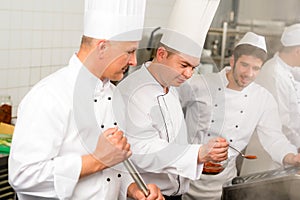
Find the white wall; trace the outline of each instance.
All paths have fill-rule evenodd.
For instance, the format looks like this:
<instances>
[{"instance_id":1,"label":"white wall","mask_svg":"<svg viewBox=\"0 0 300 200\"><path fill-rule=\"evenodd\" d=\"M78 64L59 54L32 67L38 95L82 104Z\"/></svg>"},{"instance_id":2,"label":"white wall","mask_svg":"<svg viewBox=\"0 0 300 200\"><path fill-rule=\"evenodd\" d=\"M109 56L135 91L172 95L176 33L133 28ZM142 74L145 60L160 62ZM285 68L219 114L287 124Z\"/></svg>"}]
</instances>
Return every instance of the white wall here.
<instances>
[{"instance_id":1,"label":"white wall","mask_svg":"<svg viewBox=\"0 0 300 200\"><path fill-rule=\"evenodd\" d=\"M240 0L239 13L239 19L243 21L244 20L276 20L290 22L292 23L296 21L300 21L300 1L298 0L284 0L286 1L280 0Z\"/></svg>"},{"instance_id":2,"label":"white wall","mask_svg":"<svg viewBox=\"0 0 300 200\"><path fill-rule=\"evenodd\" d=\"M17 107L23 97L35 83L44 77L67 63L71 54L76 50L79 43L82 30L82 15L83 1L79 0L0 0L0 90L0 94L7 94L11 95L13 103L13 116L15 116Z\"/></svg>"}]
</instances>

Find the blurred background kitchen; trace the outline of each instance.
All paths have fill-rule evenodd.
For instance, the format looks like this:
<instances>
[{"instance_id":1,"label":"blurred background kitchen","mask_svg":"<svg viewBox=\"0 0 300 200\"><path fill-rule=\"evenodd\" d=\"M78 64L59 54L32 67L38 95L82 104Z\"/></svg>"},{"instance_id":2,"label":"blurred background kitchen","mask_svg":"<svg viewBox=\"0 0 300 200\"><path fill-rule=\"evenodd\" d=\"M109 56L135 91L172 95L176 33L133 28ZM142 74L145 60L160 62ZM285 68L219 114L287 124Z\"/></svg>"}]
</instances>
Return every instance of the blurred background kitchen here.
<instances>
[{"instance_id":1,"label":"blurred background kitchen","mask_svg":"<svg viewBox=\"0 0 300 200\"><path fill-rule=\"evenodd\" d=\"M83 21L83 1L73 0L0 0L0 20L1 24L0 31L0 93L2 96L7 95L11 96L12 108L12 116L15 117L20 101L33 85L46 76L62 67L66 65L71 54L77 50L82 33ZM236 41L242 37L246 30L251 30L267 36L268 48L270 56L277 50L278 44L278 38L285 26L300 21L300 0L289 0L285 1L277 0L222 0L220 4L209 32L205 46L206 49L202 64L208 64L207 67L201 69L208 71L221 69L227 63L227 59ZM146 47L149 43L151 32L158 27L165 27L170 12L175 0L148 0L146 10L145 27L149 27L145 33L144 39L141 43L142 48ZM144 49L140 49L139 54L140 58L139 63L143 62L151 57L151 51ZM160 35L158 31L153 32L153 36L152 46Z\"/></svg>"}]
</instances>

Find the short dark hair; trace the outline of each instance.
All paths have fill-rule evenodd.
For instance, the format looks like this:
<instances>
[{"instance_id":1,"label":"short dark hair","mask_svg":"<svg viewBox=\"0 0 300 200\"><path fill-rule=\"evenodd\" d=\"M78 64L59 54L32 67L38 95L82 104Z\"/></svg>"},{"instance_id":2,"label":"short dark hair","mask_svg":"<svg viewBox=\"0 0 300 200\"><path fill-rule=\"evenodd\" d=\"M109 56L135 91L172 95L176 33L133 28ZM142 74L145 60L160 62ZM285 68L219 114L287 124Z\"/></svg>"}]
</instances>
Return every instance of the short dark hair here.
<instances>
[{"instance_id":1,"label":"short dark hair","mask_svg":"<svg viewBox=\"0 0 300 200\"><path fill-rule=\"evenodd\" d=\"M160 42L159 42L158 46L155 50L155 56L157 51L157 50L160 46L161 47L165 48L168 53L168 57L174 54L179 54L180 52L172 48L171 48L168 46Z\"/></svg>"},{"instance_id":2,"label":"short dark hair","mask_svg":"<svg viewBox=\"0 0 300 200\"><path fill-rule=\"evenodd\" d=\"M238 45L233 51L234 61L235 63L242 55L253 56L257 58L258 58L264 62L266 61L267 57L267 53L262 49L252 45L248 44L240 44L242 45Z\"/></svg>"}]
</instances>

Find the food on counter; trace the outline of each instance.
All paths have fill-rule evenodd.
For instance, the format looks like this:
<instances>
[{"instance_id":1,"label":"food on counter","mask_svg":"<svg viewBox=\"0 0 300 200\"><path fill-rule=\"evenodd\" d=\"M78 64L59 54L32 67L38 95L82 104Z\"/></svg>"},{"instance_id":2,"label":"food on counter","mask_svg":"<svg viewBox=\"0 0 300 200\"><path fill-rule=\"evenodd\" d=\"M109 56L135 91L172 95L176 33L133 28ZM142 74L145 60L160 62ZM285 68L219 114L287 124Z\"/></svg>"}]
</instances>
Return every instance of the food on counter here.
<instances>
[{"instance_id":1,"label":"food on counter","mask_svg":"<svg viewBox=\"0 0 300 200\"><path fill-rule=\"evenodd\" d=\"M9 124L11 123L12 107L11 105L6 104L2 104L0 107L0 122L3 122Z\"/></svg>"},{"instance_id":2,"label":"food on counter","mask_svg":"<svg viewBox=\"0 0 300 200\"><path fill-rule=\"evenodd\" d=\"M13 134L14 130L14 126L12 125L1 122L0 123L0 134Z\"/></svg>"},{"instance_id":3,"label":"food on counter","mask_svg":"<svg viewBox=\"0 0 300 200\"><path fill-rule=\"evenodd\" d=\"M12 139L12 134L0 134L0 154L9 154L10 150L11 143Z\"/></svg>"}]
</instances>

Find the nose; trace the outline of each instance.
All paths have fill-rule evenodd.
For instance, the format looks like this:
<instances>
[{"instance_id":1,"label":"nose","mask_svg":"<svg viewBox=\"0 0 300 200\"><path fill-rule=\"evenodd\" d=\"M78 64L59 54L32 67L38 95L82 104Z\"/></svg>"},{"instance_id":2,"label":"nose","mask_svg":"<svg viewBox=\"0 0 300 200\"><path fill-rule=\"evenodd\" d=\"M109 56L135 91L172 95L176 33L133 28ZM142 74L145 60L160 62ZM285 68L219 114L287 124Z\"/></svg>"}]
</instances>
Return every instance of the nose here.
<instances>
[{"instance_id":1,"label":"nose","mask_svg":"<svg viewBox=\"0 0 300 200\"><path fill-rule=\"evenodd\" d=\"M185 67L183 74L185 77L186 78L188 79L192 76L193 72L193 68L191 67L187 67L186 69Z\"/></svg>"},{"instance_id":2,"label":"nose","mask_svg":"<svg viewBox=\"0 0 300 200\"><path fill-rule=\"evenodd\" d=\"M131 53L133 54L129 54L129 56L128 65L132 66L136 66L137 64L137 62L136 53Z\"/></svg>"},{"instance_id":3,"label":"nose","mask_svg":"<svg viewBox=\"0 0 300 200\"><path fill-rule=\"evenodd\" d=\"M254 73L254 69L253 71L252 67L248 67L246 71L246 73L248 77L252 77Z\"/></svg>"}]
</instances>

